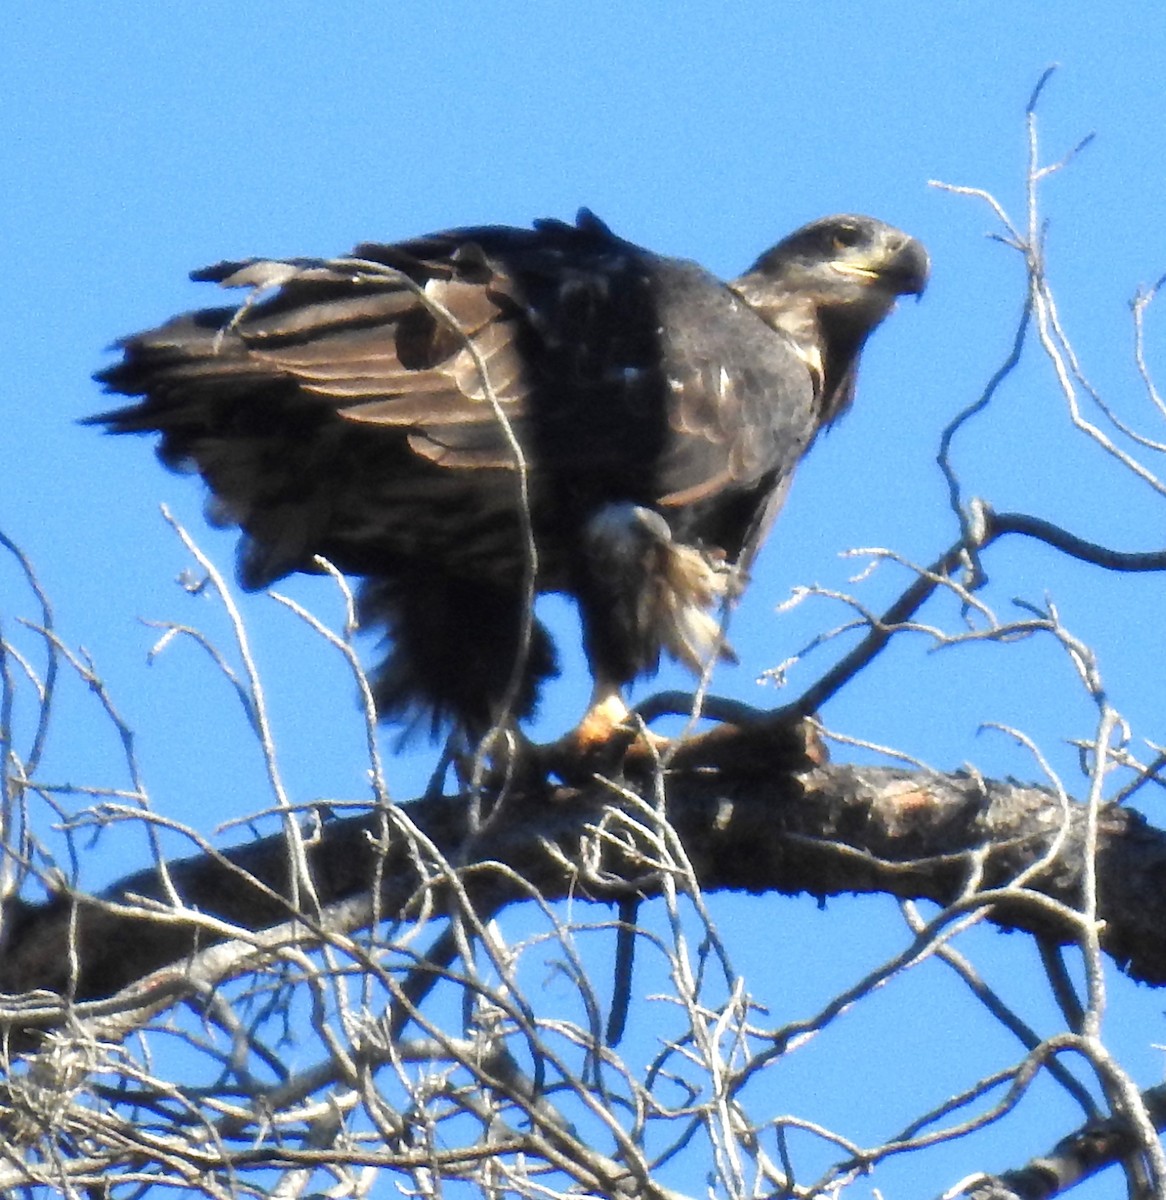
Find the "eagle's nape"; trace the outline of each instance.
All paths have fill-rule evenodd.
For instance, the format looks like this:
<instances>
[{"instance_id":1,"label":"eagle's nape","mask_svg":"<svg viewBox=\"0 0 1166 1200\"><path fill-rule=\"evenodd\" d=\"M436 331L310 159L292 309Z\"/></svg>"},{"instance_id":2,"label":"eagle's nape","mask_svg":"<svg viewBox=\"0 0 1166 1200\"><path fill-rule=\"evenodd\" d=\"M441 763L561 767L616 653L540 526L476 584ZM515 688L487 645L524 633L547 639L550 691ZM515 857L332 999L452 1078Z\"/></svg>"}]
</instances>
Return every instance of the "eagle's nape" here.
<instances>
[{"instance_id":1,"label":"eagle's nape","mask_svg":"<svg viewBox=\"0 0 1166 1200\"><path fill-rule=\"evenodd\" d=\"M530 614L531 592L561 591L576 598L596 691L574 741L585 748L626 726L623 687L656 669L662 651L699 671L716 655L727 656L720 623L778 509L800 457L851 402L862 343L902 295L922 292L929 267L922 246L891 226L859 215L827 218L797 230L727 286L691 263L662 258L620 239L588 213L574 227L550 220L528 231L495 227L451 231L392 246L362 245L349 259L225 262L195 277L254 289L244 305L192 313L121 342L122 359L98 376L109 390L137 401L91 419L116 432L157 432L164 462L196 467L211 487L216 515L241 525L240 578L259 588L322 557L362 579L361 617L388 634L389 654L373 676L377 704L385 719L439 729L455 724L472 736L533 713L542 683L556 672L553 640Z\"/></svg>"}]
</instances>

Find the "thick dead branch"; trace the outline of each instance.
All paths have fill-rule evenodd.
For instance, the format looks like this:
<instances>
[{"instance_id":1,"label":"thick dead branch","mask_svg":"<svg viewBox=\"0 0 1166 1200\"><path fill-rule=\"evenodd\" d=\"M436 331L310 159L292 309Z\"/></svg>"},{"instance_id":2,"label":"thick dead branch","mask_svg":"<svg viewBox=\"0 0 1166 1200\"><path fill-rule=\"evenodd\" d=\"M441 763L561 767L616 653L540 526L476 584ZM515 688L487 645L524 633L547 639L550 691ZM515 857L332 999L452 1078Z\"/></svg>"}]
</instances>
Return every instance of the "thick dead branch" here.
<instances>
[{"instance_id":1,"label":"thick dead branch","mask_svg":"<svg viewBox=\"0 0 1166 1200\"><path fill-rule=\"evenodd\" d=\"M755 735L742 734L741 753L724 757L735 766L674 768L668 783L668 814L703 888L809 894L878 893L957 906L959 912L989 904L991 921L1060 942L1079 940L1085 806L1065 803L1049 789L966 776L824 764L800 773L764 763ZM0 988L12 994L44 988L79 1005L105 998L217 941L216 920L248 931L268 928L293 918L285 838L276 836L231 849L219 857L194 857L169 863L169 880L197 922L172 909L157 871L130 876L98 898L63 895L44 905L9 907L0 970ZM572 789L541 782L514 793L471 841L465 797L437 797L416 801L405 810L421 835L450 860L464 864L462 885L475 906L486 912L536 891L549 900L569 895L610 902L634 892L649 898L660 889L645 849L595 834L605 808L634 805L641 785L598 782ZM1155 986L1166 982L1166 836L1133 811L1111 805L1100 813L1097 869L1102 948L1132 977ZM373 878L382 880L378 909L384 920L407 920L424 903L439 912L446 903L448 883L421 881L411 838L395 834L378 847L381 814L325 823L305 849L319 903L329 907L369 892ZM37 1016L9 1007L6 1016L12 1033L61 1021L60 1005L53 1001ZM1060 850L1020 888L1008 885L1049 851L1059 837ZM366 922L374 906L355 905L354 920ZM306 940L319 936L299 913Z\"/></svg>"}]
</instances>

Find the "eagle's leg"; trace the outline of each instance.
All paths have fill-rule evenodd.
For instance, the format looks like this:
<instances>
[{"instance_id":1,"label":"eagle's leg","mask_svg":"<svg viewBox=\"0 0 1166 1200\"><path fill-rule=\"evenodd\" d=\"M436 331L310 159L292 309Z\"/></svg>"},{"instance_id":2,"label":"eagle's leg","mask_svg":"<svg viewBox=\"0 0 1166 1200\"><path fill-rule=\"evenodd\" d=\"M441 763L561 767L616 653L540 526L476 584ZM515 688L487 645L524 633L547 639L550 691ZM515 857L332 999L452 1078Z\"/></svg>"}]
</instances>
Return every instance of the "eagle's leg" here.
<instances>
[{"instance_id":1,"label":"eagle's leg","mask_svg":"<svg viewBox=\"0 0 1166 1200\"><path fill-rule=\"evenodd\" d=\"M574 739L583 750L609 741L617 731L623 729L631 714L622 694L622 690L617 683L603 679L596 679L587 711L573 732Z\"/></svg>"},{"instance_id":2,"label":"eagle's leg","mask_svg":"<svg viewBox=\"0 0 1166 1200\"><path fill-rule=\"evenodd\" d=\"M569 737L583 755L603 744L619 741L624 752L638 748L653 754L668 741L647 731L631 714L623 698L623 688L636 677L654 672L665 650L699 674L713 656L732 657L722 638L717 612L728 593L731 576L722 559L675 539L665 516L654 509L626 501L604 505L591 516L584 528L582 570L575 588L581 612L585 645L595 683L587 714Z\"/></svg>"},{"instance_id":3,"label":"eagle's leg","mask_svg":"<svg viewBox=\"0 0 1166 1200\"><path fill-rule=\"evenodd\" d=\"M556 741L542 748L541 758L549 768L562 776L589 775L595 771L611 772L628 760L656 759L670 744L669 740L647 729L627 706L619 683L601 675L595 683L587 711L575 727Z\"/></svg>"},{"instance_id":4,"label":"eagle's leg","mask_svg":"<svg viewBox=\"0 0 1166 1200\"><path fill-rule=\"evenodd\" d=\"M668 739L647 729L631 711L624 700L622 689L618 683L601 678L596 681L588 708L581 721L568 736L581 753L587 753L600 747L616 743L626 747L638 746L642 749L659 751L669 744Z\"/></svg>"}]
</instances>

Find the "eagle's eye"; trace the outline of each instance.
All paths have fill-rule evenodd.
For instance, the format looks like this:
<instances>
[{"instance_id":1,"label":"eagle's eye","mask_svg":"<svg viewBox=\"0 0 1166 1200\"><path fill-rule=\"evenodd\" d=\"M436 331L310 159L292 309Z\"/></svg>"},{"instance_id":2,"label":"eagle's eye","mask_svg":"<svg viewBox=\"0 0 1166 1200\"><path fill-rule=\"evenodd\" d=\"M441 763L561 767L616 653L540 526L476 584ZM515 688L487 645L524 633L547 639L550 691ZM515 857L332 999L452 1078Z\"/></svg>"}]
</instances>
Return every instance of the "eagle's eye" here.
<instances>
[{"instance_id":1,"label":"eagle's eye","mask_svg":"<svg viewBox=\"0 0 1166 1200\"><path fill-rule=\"evenodd\" d=\"M831 238L834 250L841 251L852 248L858 244L861 239L861 231L853 226L839 226L832 231Z\"/></svg>"}]
</instances>

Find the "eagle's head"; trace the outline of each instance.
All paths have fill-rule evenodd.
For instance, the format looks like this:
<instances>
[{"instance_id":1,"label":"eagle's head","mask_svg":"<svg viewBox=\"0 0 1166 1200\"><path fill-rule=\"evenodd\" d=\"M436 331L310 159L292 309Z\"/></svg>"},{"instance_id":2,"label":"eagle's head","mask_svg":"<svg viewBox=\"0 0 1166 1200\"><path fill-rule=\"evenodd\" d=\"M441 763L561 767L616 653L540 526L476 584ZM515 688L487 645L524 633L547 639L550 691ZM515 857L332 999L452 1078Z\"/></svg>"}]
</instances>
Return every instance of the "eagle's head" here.
<instances>
[{"instance_id":1,"label":"eagle's head","mask_svg":"<svg viewBox=\"0 0 1166 1200\"><path fill-rule=\"evenodd\" d=\"M929 277L929 257L921 243L895 227L864 215L844 214L822 218L800 228L761 256L746 275L760 288L777 292L797 291L802 297L812 297L820 309L851 310L853 319L863 321L871 328L886 315L900 294L921 295Z\"/></svg>"},{"instance_id":2,"label":"eagle's head","mask_svg":"<svg viewBox=\"0 0 1166 1200\"><path fill-rule=\"evenodd\" d=\"M892 309L899 295L922 295L929 276L929 256L921 243L895 227L865 215L845 214L826 217L804 225L762 255L745 275L734 281L731 288L771 326L789 336L817 380L822 424L831 424L853 401L855 366L865 340Z\"/></svg>"}]
</instances>

